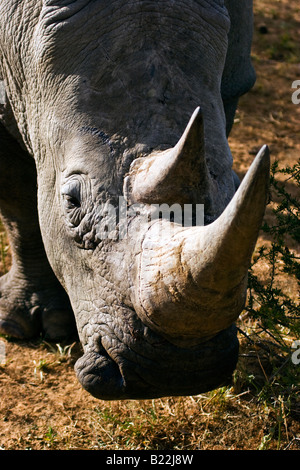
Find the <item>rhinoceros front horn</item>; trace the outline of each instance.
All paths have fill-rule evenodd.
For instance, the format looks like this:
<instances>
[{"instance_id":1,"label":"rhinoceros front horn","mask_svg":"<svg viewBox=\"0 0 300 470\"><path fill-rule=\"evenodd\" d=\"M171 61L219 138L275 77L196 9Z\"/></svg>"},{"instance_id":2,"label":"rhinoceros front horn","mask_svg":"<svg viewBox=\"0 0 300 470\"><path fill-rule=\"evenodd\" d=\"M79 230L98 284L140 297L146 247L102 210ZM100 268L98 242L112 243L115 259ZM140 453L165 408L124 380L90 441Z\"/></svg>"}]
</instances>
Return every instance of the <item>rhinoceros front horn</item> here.
<instances>
[{"instance_id":1,"label":"rhinoceros front horn","mask_svg":"<svg viewBox=\"0 0 300 470\"><path fill-rule=\"evenodd\" d=\"M204 226L183 227L164 219L158 220L152 224L144 239L138 261L133 304L138 315L147 325L164 336L170 341L181 346L196 344L212 337L235 321L244 307L247 288L247 275L253 251L263 219L268 193L269 174L270 164L268 147L264 146L258 154L234 196L221 215L211 224Z\"/></svg>"}]
</instances>

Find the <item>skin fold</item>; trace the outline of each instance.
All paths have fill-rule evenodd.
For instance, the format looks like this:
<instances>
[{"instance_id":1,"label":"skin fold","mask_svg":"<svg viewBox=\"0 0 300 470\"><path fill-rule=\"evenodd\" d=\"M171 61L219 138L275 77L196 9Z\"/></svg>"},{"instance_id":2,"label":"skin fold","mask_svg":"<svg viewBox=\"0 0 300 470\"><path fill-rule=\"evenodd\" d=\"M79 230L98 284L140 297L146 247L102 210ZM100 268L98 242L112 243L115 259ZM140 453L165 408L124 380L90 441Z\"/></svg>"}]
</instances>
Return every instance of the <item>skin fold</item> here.
<instances>
[{"instance_id":1,"label":"skin fold","mask_svg":"<svg viewBox=\"0 0 300 470\"><path fill-rule=\"evenodd\" d=\"M232 156L227 142L239 96L251 88L256 78L250 60L252 32L252 6L249 0L128 1L49 0L37 1L0 0L0 73L8 97L0 109L0 201L1 213L12 244L13 264L10 272L0 280L0 332L26 339L41 333L52 340L67 337L77 331L85 353L75 366L78 379L91 394L102 399L141 398L201 393L229 381L237 361L238 345L234 323L244 305L248 265L263 214L266 196L268 165L265 150L242 189L231 206L238 184L232 169ZM158 220L149 226L148 219L153 203L204 204L205 223L209 228L228 208L228 236L221 234L225 222L212 225L219 232L207 231L205 227L186 229L171 221ZM242 234L245 243L236 238L237 253L234 286L224 283L229 256L221 256L233 232ZM243 230L240 214L244 209L255 214L249 230ZM173 230L173 235L156 238L156 227ZM120 197L124 199L127 216L125 223L120 221ZM106 227L115 220L114 236ZM212 253L208 239L218 241ZM244 202L247 197L254 202L252 208ZM191 240L200 238L193 249ZM126 237L119 237L125 226ZM139 205L133 212L131 203Z\"/></svg>"}]
</instances>

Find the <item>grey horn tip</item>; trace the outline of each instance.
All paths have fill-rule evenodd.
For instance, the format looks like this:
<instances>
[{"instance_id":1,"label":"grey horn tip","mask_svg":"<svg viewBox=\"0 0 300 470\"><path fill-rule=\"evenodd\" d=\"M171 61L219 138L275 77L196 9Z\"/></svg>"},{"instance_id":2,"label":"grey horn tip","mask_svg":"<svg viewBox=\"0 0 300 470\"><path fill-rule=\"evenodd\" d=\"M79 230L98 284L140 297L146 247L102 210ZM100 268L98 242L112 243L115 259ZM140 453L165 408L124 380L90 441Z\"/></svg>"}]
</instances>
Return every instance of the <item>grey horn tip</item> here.
<instances>
[{"instance_id":1,"label":"grey horn tip","mask_svg":"<svg viewBox=\"0 0 300 470\"><path fill-rule=\"evenodd\" d=\"M268 172L270 171L270 151L268 145L266 145L266 144L262 146L255 159L255 160L260 167L265 167Z\"/></svg>"},{"instance_id":2,"label":"grey horn tip","mask_svg":"<svg viewBox=\"0 0 300 470\"><path fill-rule=\"evenodd\" d=\"M264 144L259 151L257 155L257 157L265 158L269 158L270 156L270 150L268 145L266 144Z\"/></svg>"},{"instance_id":3,"label":"grey horn tip","mask_svg":"<svg viewBox=\"0 0 300 470\"><path fill-rule=\"evenodd\" d=\"M192 115L191 120L192 121L196 120L198 117L198 119L202 119L203 118L203 114L202 109L199 105L194 111Z\"/></svg>"},{"instance_id":4,"label":"grey horn tip","mask_svg":"<svg viewBox=\"0 0 300 470\"><path fill-rule=\"evenodd\" d=\"M260 152L261 153L270 153L269 146L266 144L265 144L261 147Z\"/></svg>"}]
</instances>

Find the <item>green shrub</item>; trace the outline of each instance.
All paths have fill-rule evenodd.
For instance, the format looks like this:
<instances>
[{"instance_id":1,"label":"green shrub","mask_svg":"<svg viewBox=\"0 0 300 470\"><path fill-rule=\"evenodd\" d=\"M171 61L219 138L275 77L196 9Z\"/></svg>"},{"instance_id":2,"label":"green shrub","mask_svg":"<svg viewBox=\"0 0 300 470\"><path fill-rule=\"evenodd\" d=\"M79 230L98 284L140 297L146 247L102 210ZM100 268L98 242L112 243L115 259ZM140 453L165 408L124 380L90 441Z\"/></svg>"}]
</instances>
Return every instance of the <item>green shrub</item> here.
<instances>
[{"instance_id":1,"label":"green shrub","mask_svg":"<svg viewBox=\"0 0 300 470\"><path fill-rule=\"evenodd\" d=\"M263 403L272 404L272 409L276 416L295 414L299 417L300 389L300 364L294 364L293 357L295 341L300 339L300 304L299 299L300 277L300 256L299 252L300 242L300 160L292 167L279 169L277 161L271 168L270 193L270 204L271 210L262 228L262 237L267 240L255 253L249 274L249 293L246 313L243 318L239 330L246 342L246 353L241 355L248 358L248 363L241 366L244 375L243 380L247 385ZM281 422L277 420L276 428L280 435Z\"/></svg>"},{"instance_id":2,"label":"green shrub","mask_svg":"<svg viewBox=\"0 0 300 470\"><path fill-rule=\"evenodd\" d=\"M300 245L300 161L293 166L278 170L278 161L274 163L271 170L270 191L272 200L275 206L272 210L275 220L275 224L264 222L262 229L265 234L271 238L271 245L264 245L259 248L258 254L254 256L249 275L249 297L247 310L251 317L257 320L264 329L283 352L290 352L290 343L285 341L286 334L292 338L300 338L300 308L299 299L300 277L300 253L295 249L290 249L289 244L295 245L299 249ZM260 261L265 261L270 267L270 273L268 279L261 279L255 272L255 268ZM276 179L276 174L283 174L287 177L283 183ZM299 191L296 196L291 193L287 186ZM285 288L294 285L293 289Z\"/></svg>"}]
</instances>

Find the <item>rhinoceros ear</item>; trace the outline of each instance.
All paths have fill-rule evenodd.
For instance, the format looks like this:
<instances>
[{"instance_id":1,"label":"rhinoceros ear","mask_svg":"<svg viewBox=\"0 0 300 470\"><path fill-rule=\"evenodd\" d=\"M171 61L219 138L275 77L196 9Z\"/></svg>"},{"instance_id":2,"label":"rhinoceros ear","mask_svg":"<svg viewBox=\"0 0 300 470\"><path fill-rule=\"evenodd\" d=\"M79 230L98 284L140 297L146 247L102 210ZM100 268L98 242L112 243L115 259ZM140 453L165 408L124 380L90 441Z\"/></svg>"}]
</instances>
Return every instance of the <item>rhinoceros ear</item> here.
<instances>
[{"instance_id":1,"label":"rhinoceros ear","mask_svg":"<svg viewBox=\"0 0 300 470\"><path fill-rule=\"evenodd\" d=\"M205 156L203 115L199 106L194 112L182 136L174 148L163 151L154 153L144 158L140 158L134 161L124 183L124 196L132 203L147 203L145 204L165 203L169 204L176 203L199 203L207 201L208 196L212 182L208 171Z\"/></svg>"}]
</instances>

